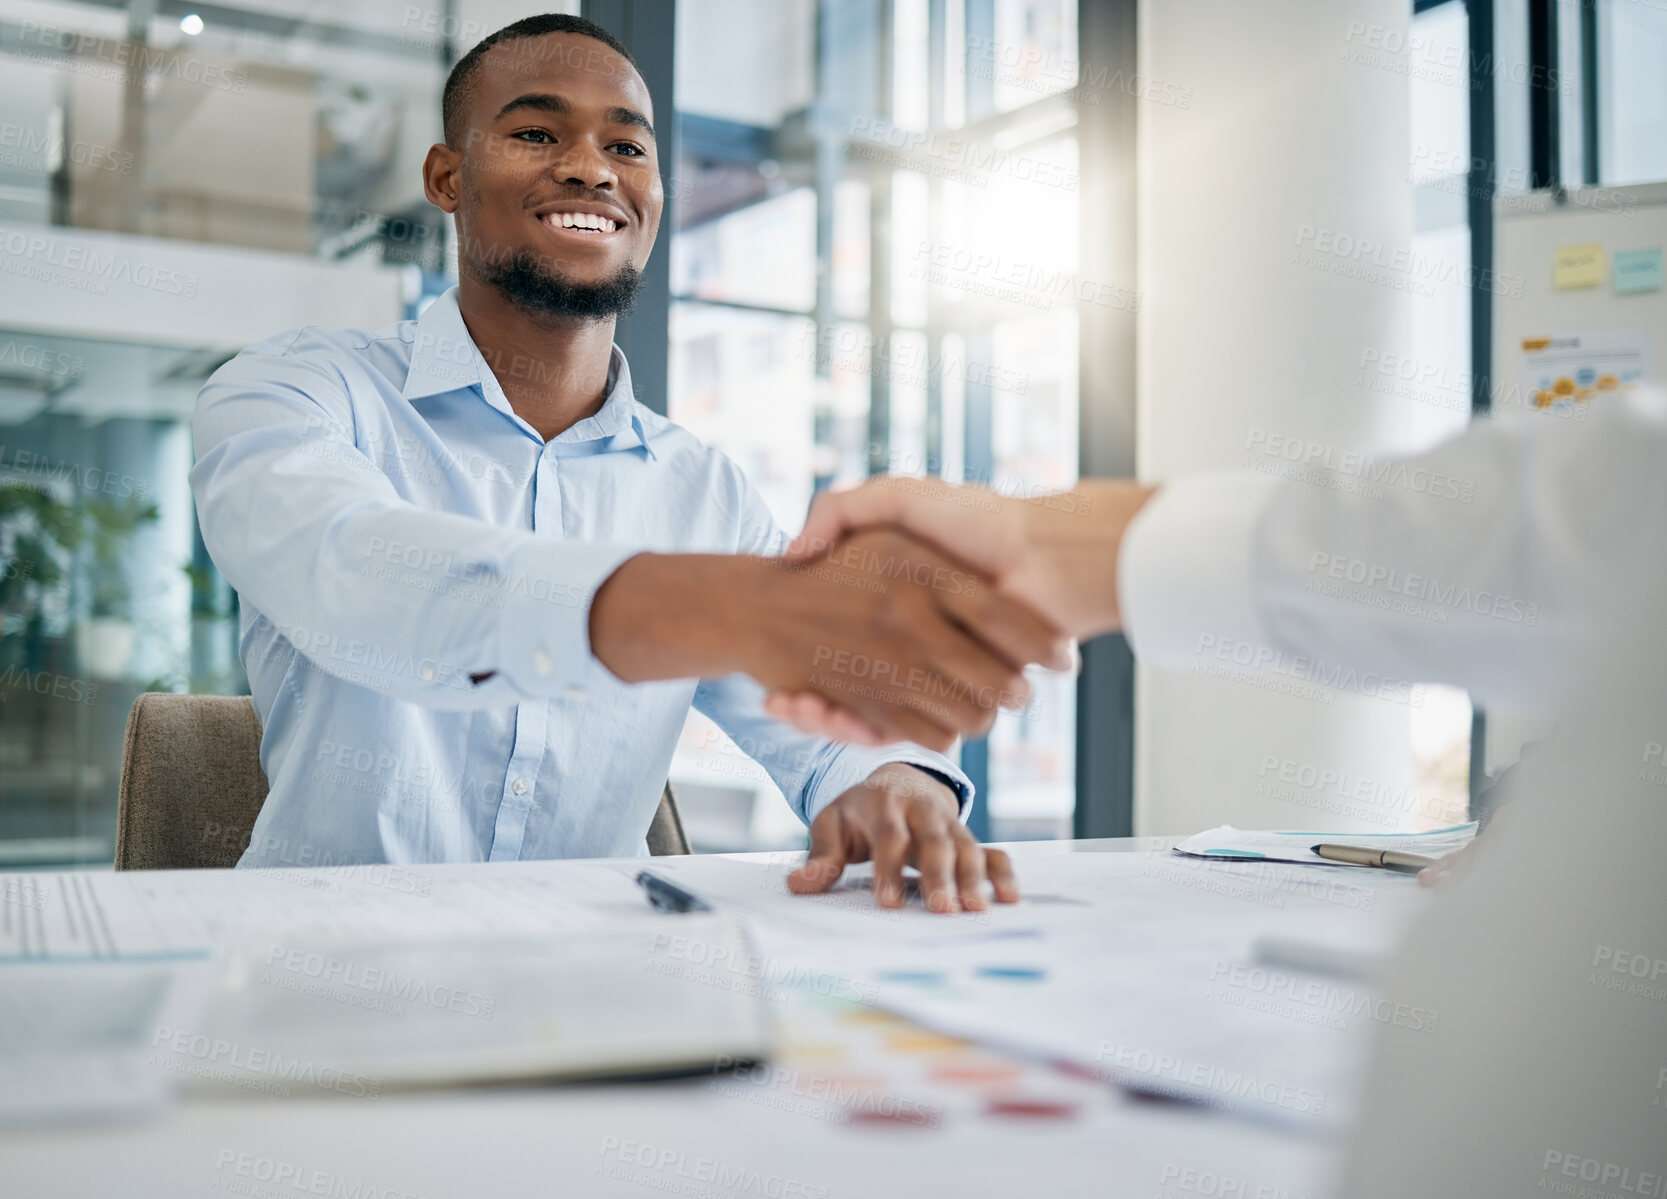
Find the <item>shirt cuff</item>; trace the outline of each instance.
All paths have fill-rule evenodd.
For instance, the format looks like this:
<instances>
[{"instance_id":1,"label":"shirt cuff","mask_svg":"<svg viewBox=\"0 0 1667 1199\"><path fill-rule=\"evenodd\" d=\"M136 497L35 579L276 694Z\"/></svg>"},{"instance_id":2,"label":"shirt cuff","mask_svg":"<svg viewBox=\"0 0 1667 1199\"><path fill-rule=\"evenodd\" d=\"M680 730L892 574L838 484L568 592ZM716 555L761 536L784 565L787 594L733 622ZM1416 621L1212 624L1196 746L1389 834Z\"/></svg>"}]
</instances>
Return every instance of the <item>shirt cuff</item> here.
<instances>
[{"instance_id":1,"label":"shirt cuff","mask_svg":"<svg viewBox=\"0 0 1667 1199\"><path fill-rule=\"evenodd\" d=\"M1163 485L1132 521L1119 546L1117 590L1124 632L1137 658L1150 665L1170 669L1190 669L1205 655L1267 644L1267 636L1257 609L1254 569L1256 530L1281 480L1255 473L1237 472L1194 476Z\"/></svg>"},{"instance_id":2,"label":"shirt cuff","mask_svg":"<svg viewBox=\"0 0 1667 1199\"><path fill-rule=\"evenodd\" d=\"M634 548L538 539L514 554L503 586L504 606L499 623L498 669L518 691L527 696L580 698L595 684L614 677L592 654L589 639L589 612L596 592L624 561L640 552Z\"/></svg>"},{"instance_id":3,"label":"shirt cuff","mask_svg":"<svg viewBox=\"0 0 1667 1199\"><path fill-rule=\"evenodd\" d=\"M843 745L810 786L805 818L807 826L838 796L861 783L882 766L899 763L915 766L941 779L957 795L960 821L965 824L976 793L970 779L956 766L943 756L921 747L906 743L878 748Z\"/></svg>"}]
</instances>

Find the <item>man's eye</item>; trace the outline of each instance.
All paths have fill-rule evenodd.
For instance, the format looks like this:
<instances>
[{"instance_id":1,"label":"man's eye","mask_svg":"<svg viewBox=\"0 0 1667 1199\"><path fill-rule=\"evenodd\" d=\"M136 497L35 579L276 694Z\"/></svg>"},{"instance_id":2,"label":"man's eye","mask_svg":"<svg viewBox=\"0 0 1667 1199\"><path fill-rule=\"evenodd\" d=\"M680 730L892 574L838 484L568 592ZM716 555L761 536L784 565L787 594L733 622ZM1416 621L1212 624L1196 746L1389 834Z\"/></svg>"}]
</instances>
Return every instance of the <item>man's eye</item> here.
<instances>
[{"instance_id":1,"label":"man's eye","mask_svg":"<svg viewBox=\"0 0 1667 1199\"><path fill-rule=\"evenodd\" d=\"M628 156L638 157L642 156L645 152L642 148L632 143L617 143L611 148L617 151L625 153Z\"/></svg>"},{"instance_id":2,"label":"man's eye","mask_svg":"<svg viewBox=\"0 0 1667 1199\"><path fill-rule=\"evenodd\" d=\"M547 131L540 129L530 129L513 134L512 137L519 139L537 139L544 144L553 144L554 140Z\"/></svg>"}]
</instances>

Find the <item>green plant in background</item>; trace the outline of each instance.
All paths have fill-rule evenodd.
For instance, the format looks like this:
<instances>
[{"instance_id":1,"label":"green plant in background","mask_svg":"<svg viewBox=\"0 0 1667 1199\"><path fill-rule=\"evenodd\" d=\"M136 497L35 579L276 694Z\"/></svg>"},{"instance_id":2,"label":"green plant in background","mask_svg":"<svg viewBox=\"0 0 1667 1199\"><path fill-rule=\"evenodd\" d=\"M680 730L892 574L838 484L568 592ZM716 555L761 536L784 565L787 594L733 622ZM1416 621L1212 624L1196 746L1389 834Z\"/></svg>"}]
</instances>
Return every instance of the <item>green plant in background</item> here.
<instances>
[{"instance_id":1,"label":"green plant in background","mask_svg":"<svg viewBox=\"0 0 1667 1199\"><path fill-rule=\"evenodd\" d=\"M191 584L190 647L178 670L164 679L156 680L149 689L218 694L247 693L247 680L238 657L239 625L236 592L211 568L188 563L180 567Z\"/></svg>"},{"instance_id":2,"label":"green plant in background","mask_svg":"<svg viewBox=\"0 0 1667 1199\"><path fill-rule=\"evenodd\" d=\"M0 486L0 549L4 565L0 572L0 615L20 618L26 628L39 630L46 597L66 583L71 555L83 538L84 522L77 508L34 486L13 484Z\"/></svg>"},{"instance_id":3,"label":"green plant in background","mask_svg":"<svg viewBox=\"0 0 1667 1199\"><path fill-rule=\"evenodd\" d=\"M122 499L94 499L86 501L80 510L83 531L91 551L91 616L127 619L131 617L132 596L125 567L138 528L158 521L159 510L156 504L136 496Z\"/></svg>"},{"instance_id":4,"label":"green plant in background","mask_svg":"<svg viewBox=\"0 0 1667 1199\"><path fill-rule=\"evenodd\" d=\"M181 567L191 586L191 615L193 619L218 619L232 616L236 612L235 595L220 579L217 573L206 568L188 563Z\"/></svg>"},{"instance_id":5,"label":"green plant in background","mask_svg":"<svg viewBox=\"0 0 1667 1199\"><path fill-rule=\"evenodd\" d=\"M129 618L131 614L131 593L125 568L136 532L159 519L158 505L134 496L119 500L96 498L77 503L57 498L44 489L25 484L0 485L0 615L20 619L25 628L38 635L50 600L69 585L76 552L84 548L90 552L85 566L93 617Z\"/></svg>"}]
</instances>

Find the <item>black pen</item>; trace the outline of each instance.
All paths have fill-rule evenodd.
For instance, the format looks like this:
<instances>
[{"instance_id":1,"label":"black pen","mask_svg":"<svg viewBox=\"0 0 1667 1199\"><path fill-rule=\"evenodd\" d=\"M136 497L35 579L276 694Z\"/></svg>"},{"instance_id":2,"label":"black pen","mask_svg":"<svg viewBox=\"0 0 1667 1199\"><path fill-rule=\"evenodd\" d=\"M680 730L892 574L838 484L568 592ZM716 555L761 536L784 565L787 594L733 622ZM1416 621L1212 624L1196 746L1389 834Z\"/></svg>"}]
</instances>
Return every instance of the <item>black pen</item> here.
<instances>
[{"instance_id":1,"label":"black pen","mask_svg":"<svg viewBox=\"0 0 1667 1199\"><path fill-rule=\"evenodd\" d=\"M645 870L638 873L635 881L644 888L650 903L657 909L668 912L681 913L711 910L710 905L691 893L678 886Z\"/></svg>"}]
</instances>

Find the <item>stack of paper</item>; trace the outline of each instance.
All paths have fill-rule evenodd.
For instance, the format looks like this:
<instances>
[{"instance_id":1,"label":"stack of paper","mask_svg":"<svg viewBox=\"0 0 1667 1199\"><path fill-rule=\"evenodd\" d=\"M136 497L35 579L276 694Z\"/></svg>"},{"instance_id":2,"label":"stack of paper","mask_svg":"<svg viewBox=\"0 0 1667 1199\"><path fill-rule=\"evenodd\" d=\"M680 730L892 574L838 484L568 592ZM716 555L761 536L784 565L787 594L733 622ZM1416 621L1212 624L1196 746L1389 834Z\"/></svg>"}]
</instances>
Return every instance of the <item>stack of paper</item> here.
<instances>
[{"instance_id":1,"label":"stack of paper","mask_svg":"<svg viewBox=\"0 0 1667 1199\"><path fill-rule=\"evenodd\" d=\"M705 1071L766 1056L771 1035L757 957L734 913L669 918L652 912L633 883L610 865L521 863L491 868L352 867L305 871L77 873L51 880L50 900L0 924L0 1124L130 1115L159 1109L183 1084L281 1096L323 1090L364 1096L389 1088L507 1079L588 1077Z\"/></svg>"},{"instance_id":2,"label":"stack of paper","mask_svg":"<svg viewBox=\"0 0 1667 1199\"><path fill-rule=\"evenodd\" d=\"M1189 838L1176 847L1174 853L1186 856L1265 861L1327 866L1342 866L1346 869L1370 869L1323 859L1311 851L1314 844L1325 843L1377 850L1393 850L1430 857L1440 857L1465 847L1474 839L1478 826L1475 821L1442 829L1419 833L1371 834L1273 830L1241 830L1229 825L1220 826Z\"/></svg>"}]
</instances>

